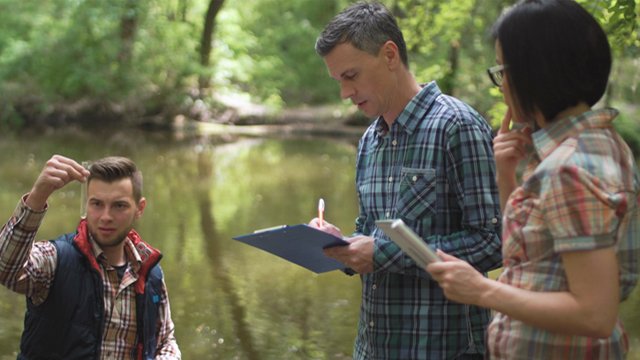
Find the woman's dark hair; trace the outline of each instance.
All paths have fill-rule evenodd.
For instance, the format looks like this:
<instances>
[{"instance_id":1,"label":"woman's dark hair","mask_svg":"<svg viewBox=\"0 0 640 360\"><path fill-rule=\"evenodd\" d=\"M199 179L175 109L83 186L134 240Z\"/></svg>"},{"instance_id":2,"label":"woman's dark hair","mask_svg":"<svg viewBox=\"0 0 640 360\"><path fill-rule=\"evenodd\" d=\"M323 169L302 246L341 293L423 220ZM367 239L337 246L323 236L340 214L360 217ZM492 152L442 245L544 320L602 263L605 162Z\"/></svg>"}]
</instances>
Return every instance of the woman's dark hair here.
<instances>
[{"instance_id":1,"label":"woman's dark hair","mask_svg":"<svg viewBox=\"0 0 640 360\"><path fill-rule=\"evenodd\" d=\"M493 26L492 37L500 43L512 96L525 114L530 115L539 110L547 121L552 121L562 111L581 102L593 106L605 92L611 67L611 53L606 34L591 14L573 0L522 0L503 14Z\"/></svg>"},{"instance_id":2,"label":"woman's dark hair","mask_svg":"<svg viewBox=\"0 0 640 360\"><path fill-rule=\"evenodd\" d=\"M134 199L139 202L142 197L142 174L133 161L124 157L112 156L100 159L92 163L89 169L90 174L87 181L89 182L94 179L103 181L109 183L127 178L131 179Z\"/></svg>"},{"instance_id":3,"label":"woman's dark hair","mask_svg":"<svg viewBox=\"0 0 640 360\"><path fill-rule=\"evenodd\" d=\"M402 34L392 13L382 4L375 2L371 3L359 2L345 9L333 18L326 26L317 39L315 47L317 53L322 57L327 56L338 44L349 43L358 49L373 55L377 55L382 45L389 40L393 41L398 48L401 60L408 68L408 60L406 44Z\"/></svg>"}]
</instances>

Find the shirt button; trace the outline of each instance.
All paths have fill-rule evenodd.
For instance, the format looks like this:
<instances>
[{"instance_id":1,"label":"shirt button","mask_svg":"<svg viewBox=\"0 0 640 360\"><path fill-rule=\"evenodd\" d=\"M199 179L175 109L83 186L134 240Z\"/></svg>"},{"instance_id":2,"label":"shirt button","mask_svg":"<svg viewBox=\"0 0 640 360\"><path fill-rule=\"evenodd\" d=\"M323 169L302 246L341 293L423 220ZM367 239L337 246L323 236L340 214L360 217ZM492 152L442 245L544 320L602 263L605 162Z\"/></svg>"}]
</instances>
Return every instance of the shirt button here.
<instances>
[{"instance_id":1,"label":"shirt button","mask_svg":"<svg viewBox=\"0 0 640 360\"><path fill-rule=\"evenodd\" d=\"M388 218L390 217L390 213L388 210L385 215L386 215L387 219Z\"/></svg>"},{"instance_id":2,"label":"shirt button","mask_svg":"<svg viewBox=\"0 0 640 360\"><path fill-rule=\"evenodd\" d=\"M372 321L370 321L369 325L370 327L374 327L374 322Z\"/></svg>"},{"instance_id":3,"label":"shirt button","mask_svg":"<svg viewBox=\"0 0 640 360\"><path fill-rule=\"evenodd\" d=\"M373 290L376 290L377 289L377 285L375 284L373 284L372 287Z\"/></svg>"},{"instance_id":4,"label":"shirt button","mask_svg":"<svg viewBox=\"0 0 640 360\"><path fill-rule=\"evenodd\" d=\"M414 175L412 178L412 181L415 182L417 181L418 177Z\"/></svg>"},{"instance_id":5,"label":"shirt button","mask_svg":"<svg viewBox=\"0 0 640 360\"><path fill-rule=\"evenodd\" d=\"M393 182L393 178L391 175L388 180L389 182Z\"/></svg>"},{"instance_id":6,"label":"shirt button","mask_svg":"<svg viewBox=\"0 0 640 360\"><path fill-rule=\"evenodd\" d=\"M397 144L397 140L395 139L393 139L392 144L394 146L398 145Z\"/></svg>"},{"instance_id":7,"label":"shirt button","mask_svg":"<svg viewBox=\"0 0 640 360\"><path fill-rule=\"evenodd\" d=\"M498 219L494 217L495 218L492 218L491 222L493 223L491 224L496 224L498 223Z\"/></svg>"}]
</instances>

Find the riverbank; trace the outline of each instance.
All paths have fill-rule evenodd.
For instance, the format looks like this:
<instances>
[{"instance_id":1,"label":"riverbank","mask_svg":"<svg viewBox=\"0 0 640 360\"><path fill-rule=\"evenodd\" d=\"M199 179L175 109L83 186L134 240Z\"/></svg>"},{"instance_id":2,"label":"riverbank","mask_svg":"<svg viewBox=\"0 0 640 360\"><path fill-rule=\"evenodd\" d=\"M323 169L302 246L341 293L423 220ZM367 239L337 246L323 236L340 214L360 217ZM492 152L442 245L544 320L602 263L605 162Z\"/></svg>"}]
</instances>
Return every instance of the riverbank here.
<instances>
[{"instance_id":1,"label":"riverbank","mask_svg":"<svg viewBox=\"0 0 640 360\"><path fill-rule=\"evenodd\" d=\"M173 125L174 130L205 135L256 136L281 136L288 137L309 135L314 136L341 137L356 138L360 137L370 122L352 106L346 105L305 106L286 109L276 109L260 104L255 104L241 97L225 96L219 96L215 98L222 110L214 111L209 107L195 103L188 115L178 115L174 118Z\"/></svg>"}]
</instances>

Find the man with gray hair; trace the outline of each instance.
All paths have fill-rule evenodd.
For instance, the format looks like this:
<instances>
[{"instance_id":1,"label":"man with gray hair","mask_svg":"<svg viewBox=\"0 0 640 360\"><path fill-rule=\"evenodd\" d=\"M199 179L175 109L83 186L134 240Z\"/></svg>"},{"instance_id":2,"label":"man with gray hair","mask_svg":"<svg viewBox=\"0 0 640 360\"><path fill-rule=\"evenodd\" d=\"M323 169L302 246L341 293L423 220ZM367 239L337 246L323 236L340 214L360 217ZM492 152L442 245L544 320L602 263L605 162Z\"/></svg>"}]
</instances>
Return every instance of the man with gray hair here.
<instances>
[{"instance_id":1,"label":"man with gray hair","mask_svg":"<svg viewBox=\"0 0 640 360\"><path fill-rule=\"evenodd\" d=\"M495 175L491 129L481 115L462 101L442 93L434 81L420 86L409 69L406 45L402 33L390 11L381 4L360 2L339 13L326 27L316 41L316 51L323 59L330 75L339 83L341 97L350 100L367 116L375 119L360 140L357 153L356 180L359 208L355 231L348 246L326 249L325 254L342 262L351 270L360 274L362 283L362 302L353 359L481 359L485 351L484 332L491 313L485 309L455 303L447 300L437 283L375 225L375 220L400 218L430 246L466 260L483 273L501 266L500 211ZM341 231L332 224L312 219L311 224L337 236L342 236Z\"/></svg>"}]
</instances>

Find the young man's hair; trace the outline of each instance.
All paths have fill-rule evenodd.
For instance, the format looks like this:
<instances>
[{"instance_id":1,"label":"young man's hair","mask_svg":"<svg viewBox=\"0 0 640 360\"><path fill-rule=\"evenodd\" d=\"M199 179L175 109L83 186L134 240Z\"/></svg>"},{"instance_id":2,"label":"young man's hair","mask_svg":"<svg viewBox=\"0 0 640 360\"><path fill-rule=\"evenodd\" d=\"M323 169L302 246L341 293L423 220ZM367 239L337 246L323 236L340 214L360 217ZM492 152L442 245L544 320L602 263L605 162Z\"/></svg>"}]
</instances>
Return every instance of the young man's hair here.
<instances>
[{"instance_id":1,"label":"young man's hair","mask_svg":"<svg viewBox=\"0 0 640 360\"><path fill-rule=\"evenodd\" d=\"M113 156L100 159L92 163L89 169L90 174L87 181L96 180L100 180L108 183L127 178L131 179L134 199L139 202L142 197L142 174L133 161L124 157Z\"/></svg>"},{"instance_id":2,"label":"young man's hair","mask_svg":"<svg viewBox=\"0 0 640 360\"><path fill-rule=\"evenodd\" d=\"M360 50L376 56L384 43L390 40L397 45L402 62L408 67L408 59L406 45L401 31L393 15L384 5L376 2L358 2L342 11L329 22L316 40L315 50L322 57L326 57L338 44L349 43Z\"/></svg>"},{"instance_id":3,"label":"young man's hair","mask_svg":"<svg viewBox=\"0 0 640 360\"><path fill-rule=\"evenodd\" d=\"M581 102L593 106L605 92L611 67L611 51L606 35L593 16L573 0L523 0L506 11L494 25L492 33L494 39L499 41L512 95L525 114L530 116L537 110L541 112L547 121L552 121L562 111Z\"/></svg>"}]
</instances>

